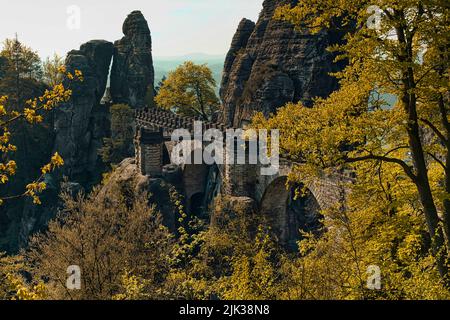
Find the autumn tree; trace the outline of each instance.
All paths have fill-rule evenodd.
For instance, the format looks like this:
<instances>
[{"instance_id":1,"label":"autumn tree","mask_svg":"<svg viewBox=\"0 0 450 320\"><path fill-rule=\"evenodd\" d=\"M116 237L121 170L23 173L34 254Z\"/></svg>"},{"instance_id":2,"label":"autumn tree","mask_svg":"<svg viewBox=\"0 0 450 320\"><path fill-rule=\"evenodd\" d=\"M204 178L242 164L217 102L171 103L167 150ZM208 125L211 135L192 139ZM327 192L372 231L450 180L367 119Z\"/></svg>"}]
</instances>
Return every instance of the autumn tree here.
<instances>
[{"instance_id":1,"label":"autumn tree","mask_svg":"<svg viewBox=\"0 0 450 320\"><path fill-rule=\"evenodd\" d=\"M228 300L275 299L279 298L282 289L279 285L282 275L277 271L282 254L282 249L277 244L268 227L267 221L252 208L238 203L227 197L219 197L211 207L211 224L206 228L202 228L188 232L182 227L180 236L174 246L174 252L171 269L164 283L164 290L167 294L166 299L208 299L215 298ZM197 225L194 220L190 220L181 208L181 221L188 222L187 225Z\"/></svg>"},{"instance_id":2,"label":"autumn tree","mask_svg":"<svg viewBox=\"0 0 450 320\"><path fill-rule=\"evenodd\" d=\"M43 280L48 290L48 298L70 300L95 300L126 299L130 297L130 290L135 292L130 298L136 297L136 293L131 287L140 279L146 279L138 284L144 284L143 291L149 294L147 299L157 299L159 287L167 272L172 236L162 224L161 216L154 207L148 204L148 197L144 194L137 195L133 198L129 197L130 192L125 189L130 186L111 183L107 192L96 189L89 195L79 194L74 200L73 195L63 194L64 208L56 220L50 222L47 232L35 236L30 243L30 248L25 254L28 264L33 267L31 271L35 281ZM67 268L73 264L81 268L81 290L71 291L66 288Z\"/></svg>"},{"instance_id":3,"label":"autumn tree","mask_svg":"<svg viewBox=\"0 0 450 320\"><path fill-rule=\"evenodd\" d=\"M215 92L216 83L213 77L211 70L205 65L197 65L190 61L188 61L169 74L167 78L163 83L155 99L158 106L162 108L172 110L181 115L188 116L198 117L204 120L210 120L212 116L218 109L220 104Z\"/></svg>"},{"instance_id":4,"label":"autumn tree","mask_svg":"<svg viewBox=\"0 0 450 320\"><path fill-rule=\"evenodd\" d=\"M443 282L448 285L449 229L450 162L449 87L448 77L449 45L448 31L449 19L448 10L444 1L363 1L356 4L352 1L340 1L337 7L335 1L326 0L301 1L295 7L285 6L277 10L276 17L292 22L299 28L308 28L313 32L352 24L354 30L348 33L343 44L330 48L340 54L339 59L347 59L349 63L346 69L336 75L340 80L340 89L325 99L317 99L313 108L309 109L299 105L289 104L268 122L260 115L255 119L256 126L281 129L283 135L281 144L284 151L306 165L298 167L291 179L307 179L317 174L366 170L364 174L372 178L372 183L379 183L386 191L398 186L398 182L407 179L414 187L427 228L432 253ZM397 103L392 107L383 100L384 93L397 97Z\"/></svg>"},{"instance_id":5,"label":"autumn tree","mask_svg":"<svg viewBox=\"0 0 450 320\"><path fill-rule=\"evenodd\" d=\"M157 96L164 83L167 79L166 75L165 77L164 75L161 80L160 80L155 88L155 96Z\"/></svg>"},{"instance_id":6,"label":"autumn tree","mask_svg":"<svg viewBox=\"0 0 450 320\"><path fill-rule=\"evenodd\" d=\"M64 65L64 60L62 57L55 53L53 57L52 58L48 57L46 59L43 63L43 79L46 84L50 86L54 86L63 81L63 76L60 71L61 67L65 66Z\"/></svg>"},{"instance_id":7,"label":"autumn tree","mask_svg":"<svg viewBox=\"0 0 450 320\"><path fill-rule=\"evenodd\" d=\"M318 237L313 234L303 234L303 239L299 243L299 252L297 257L284 260L280 268L283 275L281 299L300 300L422 300L450 299L450 293L441 282L439 273L435 265L435 259L429 249L429 237L415 186L407 179L398 179L402 169L393 164L387 164L383 166L382 174L374 179L372 163L358 166L358 178L350 187L345 210L338 206L323 211L324 215L322 236Z\"/></svg>"}]
</instances>

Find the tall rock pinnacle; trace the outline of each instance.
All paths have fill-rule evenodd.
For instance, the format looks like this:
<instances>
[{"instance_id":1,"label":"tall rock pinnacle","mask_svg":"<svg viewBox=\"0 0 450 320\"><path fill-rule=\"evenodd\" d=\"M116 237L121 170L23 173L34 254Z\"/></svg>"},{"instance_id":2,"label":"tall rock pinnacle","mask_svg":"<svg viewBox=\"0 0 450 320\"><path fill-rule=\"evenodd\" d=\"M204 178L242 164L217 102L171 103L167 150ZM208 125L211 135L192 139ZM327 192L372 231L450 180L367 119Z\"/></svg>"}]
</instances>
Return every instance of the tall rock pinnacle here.
<instances>
[{"instance_id":1,"label":"tall rock pinnacle","mask_svg":"<svg viewBox=\"0 0 450 320\"><path fill-rule=\"evenodd\" d=\"M248 40L253 32L256 24L252 21L244 18L242 19L234 36L232 42L230 50L229 50L225 60L223 76L221 85L221 89L227 88L231 70L234 62L240 50L246 48ZM221 96L223 95L223 92L220 92Z\"/></svg>"},{"instance_id":2,"label":"tall rock pinnacle","mask_svg":"<svg viewBox=\"0 0 450 320\"><path fill-rule=\"evenodd\" d=\"M65 161L64 174L71 179L83 175L95 173L98 158L97 150L101 145L108 129L101 126L97 120L98 113L108 113L107 109L99 107L101 99L105 91L109 69L113 52L113 43L102 40L94 40L83 44L79 50L73 50L68 53L65 64L68 71L80 70L83 74L84 82L76 82L72 84L72 96L70 101L55 109L54 124L55 134L54 151L58 151Z\"/></svg>"},{"instance_id":3,"label":"tall rock pinnacle","mask_svg":"<svg viewBox=\"0 0 450 320\"><path fill-rule=\"evenodd\" d=\"M123 25L123 32L125 36L120 40L116 41L114 45L114 57L111 75L111 95L114 103L123 103L137 109L146 107L145 99L148 90L154 90L154 71L152 55L152 43L150 30L147 22L143 15L140 11L133 11L126 19Z\"/></svg>"},{"instance_id":4,"label":"tall rock pinnacle","mask_svg":"<svg viewBox=\"0 0 450 320\"><path fill-rule=\"evenodd\" d=\"M326 50L332 44L340 41L340 36L327 31L312 35L306 31L298 31L289 23L272 19L277 5L290 4L296 4L299 0L264 0L263 9L256 25L247 19L242 20L233 39L231 47L226 59L220 93L223 104L223 122L236 127L240 127L250 120L255 112L262 112L267 116L288 102L303 102L306 106L311 105L313 97L325 97L338 88L338 81L328 74L339 70L344 66L333 63L334 55Z\"/></svg>"}]
</instances>

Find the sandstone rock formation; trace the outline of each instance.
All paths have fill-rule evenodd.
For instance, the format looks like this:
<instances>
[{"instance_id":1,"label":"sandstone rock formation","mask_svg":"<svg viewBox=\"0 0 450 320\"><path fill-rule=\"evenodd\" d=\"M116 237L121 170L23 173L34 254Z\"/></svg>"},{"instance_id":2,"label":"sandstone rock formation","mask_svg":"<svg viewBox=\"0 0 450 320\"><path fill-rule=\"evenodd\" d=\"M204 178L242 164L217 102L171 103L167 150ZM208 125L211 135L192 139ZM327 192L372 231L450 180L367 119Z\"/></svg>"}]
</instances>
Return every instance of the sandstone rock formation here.
<instances>
[{"instance_id":1,"label":"sandstone rock formation","mask_svg":"<svg viewBox=\"0 0 450 320\"><path fill-rule=\"evenodd\" d=\"M256 24L252 21L244 18L242 19L234 36L232 42L231 47L225 58L223 79L222 79L220 96L224 94L223 90L228 87L230 72L233 66L235 60L241 49L245 49L247 45L248 40L253 32Z\"/></svg>"},{"instance_id":2,"label":"sandstone rock formation","mask_svg":"<svg viewBox=\"0 0 450 320\"><path fill-rule=\"evenodd\" d=\"M113 43L101 40L94 40L82 45L80 49L69 52L66 61L66 67L68 71L81 70L85 81L70 83L73 93L70 101L55 110L55 136L54 151L59 152L65 161L64 174L71 179L79 179L86 175L88 179L96 172L98 156L97 150L102 144L103 138L107 136L109 131L109 111L99 104L105 92L113 50Z\"/></svg>"},{"instance_id":3,"label":"sandstone rock formation","mask_svg":"<svg viewBox=\"0 0 450 320\"><path fill-rule=\"evenodd\" d=\"M338 87L337 80L327 74L342 69L342 64L333 64L334 56L325 49L340 40L340 36L332 32L324 31L314 36L305 31L296 31L293 26L285 22L273 19L274 12L278 4L295 4L299 0L264 0L263 9L255 26L248 20L241 21L226 59L221 89L221 96L224 108L222 117L225 123L238 127L245 125L252 117L254 113L260 111L267 115L274 112L287 102L302 102L310 106L313 98L326 96Z\"/></svg>"},{"instance_id":4,"label":"sandstone rock formation","mask_svg":"<svg viewBox=\"0 0 450 320\"><path fill-rule=\"evenodd\" d=\"M16 143L20 148L17 161L19 167L26 169L26 174L18 173L15 178L15 189L8 190L8 194L21 194L26 184L33 180L40 171L41 166L47 162L53 152L57 152L64 158L65 166L44 178L48 188L41 196L42 206L35 206L30 199L24 198L4 204L0 212L0 251L14 253L26 245L30 235L45 228L49 220L54 218L61 205L58 194L63 190L76 194L79 190L88 191L95 185L99 183L106 168L99 157L98 149L103 145L103 139L110 136L110 121L109 106L113 103L127 103L136 108L143 107L146 94L149 87L153 90L153 70L150 32L146 21L140 12L131 12L123 26L125 37L114 44L104 40L93 40L82 45L79 50L73 50L68 53L65 64L68 71L81 70L84 77L84 82L65 82L65 86L73 90L70 101L56 108L46 120L45 125L21 130L28 139L21 139L25 144ZM115 59L111 80L112 89L105 94L113 54ZM40 84L35 93L30 94L30 98L41 95L46 86ZM157 183L151 183L147 190L159 196ZM69 181L63 182L63 176L67 177Z\"/></svg>"},{"instance_id":5,"label":"sandstone rock formation","mask_svg":"<svg viewBox=\"0 0 450 320\"><path fill-rule=\"evenodd\" d=\"M136 197L145 193L149 198L149 202L155 205L157 210L161 213L164 225L172 232L176 232L176 213L177 211L170 200L170 189L172 185L164 180L159 178L153 178L149 176L143 176L138 169L134 158L130 158L122 161L105 182L100 191L103 194L108 195L108 193L113 192L115 187L118 185L125 194L130 194L130 197Z\"/></svg>"},{"instance_id":6,"label":"sandstone rock formation","mask_svg":"<svg viewBox=\"0 0 450 320\"><path fill-rule=\"evenodd\" d=\"M127 18L124 23L123 28L124 37L120 40L116 41L114 45L114 59L111 74L111 95L114 103L122 103L127 104L134 108L142 108L146 106L145 99L146 95L149 90L154 90L154 72L152 54L152 43L150 31L146 20L140 11L133 11Z\"/></svg>"}]
</instances>

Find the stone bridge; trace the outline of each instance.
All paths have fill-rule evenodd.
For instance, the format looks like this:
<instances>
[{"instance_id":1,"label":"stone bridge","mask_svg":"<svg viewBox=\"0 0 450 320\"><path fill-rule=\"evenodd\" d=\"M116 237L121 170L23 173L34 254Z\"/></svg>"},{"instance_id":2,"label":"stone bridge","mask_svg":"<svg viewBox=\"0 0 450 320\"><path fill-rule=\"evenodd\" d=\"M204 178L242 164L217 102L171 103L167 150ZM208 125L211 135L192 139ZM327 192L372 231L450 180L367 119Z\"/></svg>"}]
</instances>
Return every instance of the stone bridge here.
<instances>
[{"instance_id":1,"label":"stone bridge","mask_svg":"<svg viewBox=\"0 0 450 320\"><path fill-rule=\"evenodd\" d=\"M185 129L193 133L194 122L201 119L179 116L169 111L153 108L154 109L136 111L136 135L135 139L136 155L136 162L142 174L156 177L169 175L178 173L181 179L187 206L189 213L206 212L209 206L219 194L231 197L235 200L254 203L260 213L268 217L280 239L286 246L294 246L299 237L299 230L308 231L316 231L320 226L320 211L342 201L345 195L342 176L328 176L303 185L288 185L288 175L297 164L287 159L281 158L278 173L271 176L261 174L262 164L227 164L227 160L224 165L188 164L178 166L174 164L171 158L171 153L177 142L172 141L171 137L173 132L178 129ZM224 133L228 129L225 125L209 122L203 122L203 130L217 129ZM306 187L307 192L298 198L294 197L299 187Z\"/></svg>"}]
</instances>

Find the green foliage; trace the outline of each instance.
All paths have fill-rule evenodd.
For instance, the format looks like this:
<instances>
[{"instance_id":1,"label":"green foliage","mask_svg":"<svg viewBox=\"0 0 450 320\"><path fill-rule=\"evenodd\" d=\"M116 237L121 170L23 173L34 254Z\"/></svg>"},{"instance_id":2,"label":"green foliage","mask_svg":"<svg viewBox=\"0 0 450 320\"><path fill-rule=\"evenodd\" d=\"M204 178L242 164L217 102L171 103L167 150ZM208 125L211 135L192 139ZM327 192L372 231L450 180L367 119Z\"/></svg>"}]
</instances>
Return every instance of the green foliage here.
<instances>
[{"instance_id":1,"label":"green foliage","mask_svg":"<svg viewBox=\"0 0 450 320\"><path fill-rule=\"evenodd\" d=\"M61 69L64 65L64 59L60 56L57 54L53 54L55 55L51 58L47 57L47 58L43 63L43 80L47 85L52 86L62 82L63 80L63 75L60 71Z\"/></svg>"},{"instance_id":2,"label":"green foliage","mask_svg":"<svg viewBox=\"0 0 450 320\"><path fill-rule=\"evenodd\" d=\"M227 198L218 198L213 209L214 220L209 228L185 214L180 196L175 190L171 191L172 204L178 210L180 227L175 238L162 225L158 213L143 200L148 197L124 198L126 186L109 190L108 195L95 191L91 196L74 200L65 196L65 211L57 220L49 224L49 232L34 238L30 250L25 254L27 263L32 266L34 284L45 278L45 297L52 299L106 299L125 300L174 299L275 300L338 299L450 299L450 294L441 283L428 243L422 217L407 204L392 206L378 186L369 193L364 183L358 183L354 187L348 210L344 211L334 208L324 211L324 234L320 237L305 233L298 253L286 253L275 240L264 218L241 208ZM66 291L64 286L66 277L65 269L68 263L82 266L82 291ZM370 264L379 266L382 273L382 290L367 290L367 268ZM34 288L31 284L22 283L25 288Z\"/></svg>"},{"instance_id":3,"label":"green foliage","mask_svg":"<svg viewBox=\"0 0 450 320\"><path fill-rule=\"evenodd\" d=\"M231 300L274 300L280 297L280 290L283 290L280 280L282 275L278 269L280 254L280 250L275 244L268 231L260 226L257 234L250 247L250 251L243 254L237 254L231 258L231 275L222 277L218 282L218 289L219 295L222 299Z\"/></svg>"},{"instance_id":4,"label":"green foliage","mask_svg":"<svg viewBox=\"0 0 450 320\"><path fill-rule=\"evenodd\" d=\"M199 117L205 120L210 120L213 115L218 109L220 105L219 100L216 95L215 90L216 83L213 77L211 70L205 65L197 65L190 61L188 61L169 74L167 78L163 83L159 90L155 100L158 106L162 108L172 110L181 115Z\"/></svg>"},{"instance_id":5,"label":"green foliage","mask_svg":"<svg viewBox=\"0 0 450 320\"><path fill-rule=\"evenodd\" d=\"M8 63L8 69L16 76L21 78L36 79L38 80L42 78L42 63L38 54L30 48L21 43L17 38L13 39L7 39L4 41L4 45L3 49L0 53L0 57L1 56L7 59Z\"/></svg>"},{"instance_id":6,"label":"green foliage","mask_svg":"<svg viewBox=\"0 0 450 320\"><path fill-rule=\"evenodd\" d=\"M7 58L0 56L0 80L4 78L6 74L7 70L8 62Z\"/></svg>"},{"instance_id":7,"label":"green foliage","mask_svg":"<svg viewBox=\"0 0 450 320\"><path fill-rule=\"evenodd\" d=\"M323 211L324 234L319 238L306 234L300 244L299 257L292 261L286 259L282 266L286 284L282 299L345 299L349 300L372 299L400 300L409 299L450 299L450 293L445 287L439 275L429 244L430 240L427 236L426 225L414 195L414 188L403 185L404 181L388 190L383 190L381 185L375 184L367 175L366 179L358 180L351 188L346 210L342 210L338 207ZM367 285L369 266L379 266L381 273L381 290L368 290ZM404 201L406 195L412 202Z\"/></svg>"},{"instance_id":8,"label":"green foliage","mask_svg":"<svg viewBox=\"0 0 450 320\"><path fill-rule=\"evenodd\" d=\"M126 158L133 156L134 152L133 140L134 136L134 131L133 127L134 119L134 111L127 105L120 104L116 105L113 105L110 110L111 116L111 138L104 138L104 146L99 151L104 162L108 164L117 164Z\"/></svg>"},{"instance_id":9,"label":"green foliage","mask_svg":"<svg viewBox=\"0 0 450 320\"><path fill-rule=\"evenodd\" d=\"M219 198L215 204L213 214L216 219L208 229L186 236L195 240L195 246L188 258L187 263L174 265L171 270L165 283L165 290L168 298L177 299L209 299L213 297L224 299L268 299L277 297L278 279L277 264L281 256L281 251L270 236L270 231L262 227L264 221L254 213L246 211L236 206L228 198Z\"/></svg>"}]
</instances>

